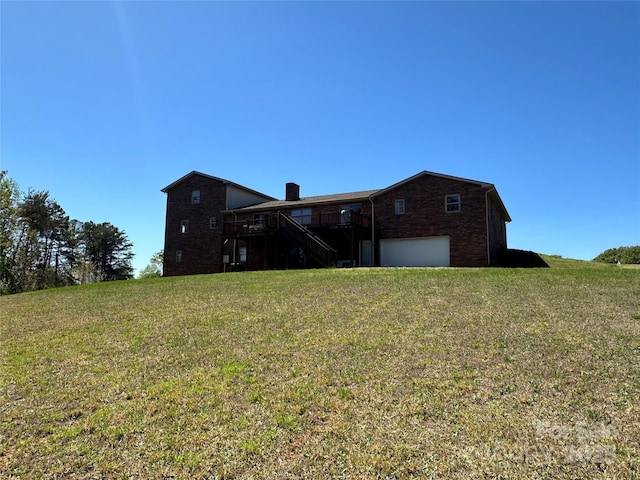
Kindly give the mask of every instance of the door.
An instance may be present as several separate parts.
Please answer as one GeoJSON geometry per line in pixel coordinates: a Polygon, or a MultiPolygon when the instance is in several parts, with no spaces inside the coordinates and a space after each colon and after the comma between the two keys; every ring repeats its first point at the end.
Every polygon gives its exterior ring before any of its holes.
{"type": "Polygon", "coordinates": [[[372,259],[372,245],[371,240],[363,240],[360,244],[360,265],[365,266],[373,266],[372,259]]]}
{"type": "Polygon", "coordinates": [[[436,237],[427,237],[396,239],[389,239],[381,240],[380,244],[381,266],[409,267],[450,266],[450,259],[449,236],[438,236],[436,237]]]}

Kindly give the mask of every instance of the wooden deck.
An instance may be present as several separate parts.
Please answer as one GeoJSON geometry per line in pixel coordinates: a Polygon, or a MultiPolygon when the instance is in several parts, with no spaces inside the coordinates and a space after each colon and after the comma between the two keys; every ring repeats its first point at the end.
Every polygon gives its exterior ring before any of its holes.
{"type": "MultiPolygon", "coordinates": [[[[346,228],[369,229],[371,224],[370,218],[355,212],[341,215],[339,212],[320,212],[292,218],[302,226],[312,230],[319,228],[326,228],[333,229],[346,228]]],[[[261,219],[230,222],[225,222],[224,227],[224,231],[225,235],[236,236],[257,236],[280,230],[281,226],[281,221],[279,213],[267,215],[261,219]]]]}

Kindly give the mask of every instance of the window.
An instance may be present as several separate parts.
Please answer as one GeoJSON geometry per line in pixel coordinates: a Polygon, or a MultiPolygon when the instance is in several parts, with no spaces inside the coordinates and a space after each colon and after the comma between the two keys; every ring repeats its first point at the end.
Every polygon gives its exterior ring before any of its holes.
{"type": "Polygon", "coordinates": [[[397,199],[399,200],[395,200],[395,214],[398,215],[403,215],[405,212],[405,200],[403,199],[397,199]]]}
{"type": "Polygon", "coordinates": [[[182,261],[182,252],[181,250],[177,250],[176,253],[176,262],[178,263],[182,261]]]}
{"type": "Polygon", "coordinates": [[[240,263],[246,263],[247,259],[247,247],[239,247],[238,251],[239,257],[238,259],[240,263]]]}
{"type": "Polygon", "coordinates": [[[445,212],[450,213],[455,213],[460,212],[461,208],[460,195],[458,194],[449,194],[451,195],[446,195],[445,200],[445,212]]]}
{"type": "Polygon", "coordinates": [[[267,223],[267,218],[266,214],[254,214],[253,222],[249,226],[249,232],[261,232],[265,230],[267,223]]]}
{"type": "Polygon", "coordinates": [[[209,228],[212,229],[216,229],[217,225],[217,221],[216,217],[210,217],[209,222],[209,228]]]}
{"type": "Polygon", "coordinates": [[[265,214],[254,214],[254,224],[257,225],[261,225],[262,227],[266,226],[267,222],[267,215],[265,214]]]}
{"type": "Polygon", "coordinates": [[[351,222],[351,214],[353,213],[360,214],[362,209],[361,205],[345,205],[340,207],[339,214],[340,212],[340,224],[347,224],[351,222]]]}
{"type": "Polygon", "coordinates": [[[292,217],[299,223],[304,225],[312,223],[312,211],[309,207],[309,209],[301,209],[292,211],[292,217]]]}
{"type": "Polygon", "coordinates": [[[194,204],[199,204],[200,202],[200,190],[193,190],[192,192],[191,199],[191,203],[194,204]]]}
{"type": "Polygon", "coordinates": [[[180,232],[183,234],[187,233],[189,221],[187,220],[182,220],[181,223],[180,228],[180,232]]]}

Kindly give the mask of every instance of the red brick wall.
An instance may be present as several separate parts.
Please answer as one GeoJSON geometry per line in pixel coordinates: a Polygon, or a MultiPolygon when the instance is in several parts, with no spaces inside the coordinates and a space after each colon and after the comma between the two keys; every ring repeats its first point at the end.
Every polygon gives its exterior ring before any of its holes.
{"type": "Polygon", "coordinates": [[[498,265],[501,256],[507,248],[506,228],[506,224],[504,219],[497,204],[489,197],[488,201],[489,209],[489,227],[490,261],[491,265],[498,265]]]}
{"type": "MultiPolygon", "coordinates": [[[[381,239],[439,236],[450,236],[450,266],[485,266],[496,263],[500,251],[506,247],[506,228],[498,204],[487,198],[486,189],[477,184],[431,175],[421,175],[411,181],[375,198],[375,238],[376,264],[379,264],[379,243],[381,239]],[[445,195],[460,194],[461,212],[449,213],[445,212],[445,195]],[[395,202],[398,198],[405,200],[405,214],[395,215],[395,202]],[[490,213],[487,221],[487,206],[490,213]]],[[[233,262],[234,245],[237,258],[240,247],[247,247],[246,269],[253,270],[284,268],[288,245],[276,236],[258,237],[241,240],[228,239],[226,245],[223,233],[224,221],[253,220],[254,213],[223,216],[221,212],[226,209],[226,184],[215,179],[196,174],[185,179],[168,191],[165,239],[165,259],[164,272],[165,276],[224,272],[223,255],[229,255],[229,261],[233,262]],[[192,190],[200,190],[200,203],[192,204],[192,190]],[[188,231],[181,233],[181,220],[189,220],[188,231]],[[216,217],[216,228],[210,229],[210,217],[216,217]],[[179,249],[182,253],[182,261],[176,262],[176,253],[179,249]]],[[[337,213],[342,203],[311,206],[312,213],[323,212],[337,213]]],[[[371,218],[371,203],[366,200],[357,203],[362,204],[362,214],[371,218]]],[[[280,210],[288,214],[299,206],[280,210]]]]}
{"type": "Polygon", "coordinates": [[[428,175],[424,175],[376,198],[375,208],[376,250],[379,251],[379,240],[387,238],[424,237],[449,235],[450,239],[450,266],[487,266],[489,261],[487,247],[485,189],[476,184],[428,175]],[[446,213],[445,208],[445,197],[449,194],[460,194],[461,208],[459,213],[446,213]],[[395,215],[395,203],[397,199],[405,199],[405,215],[395,215]]]}
{"type": "Polygon", "coordinates": [[[164,276],[222,272],[223,268],[222,259],[223,237],[223,219],[220,211],[226,208],[226,187],[224,183],[217,180],[198,175],[187,178],[167,192],[167,209],[165,233],[164,266],[164,276]],[[200,190],[200,202],[192,205],[191,196],[193,190],[200,190]],[[187,233],[181,233],[181,220],[189,220],[187,233]],[[216,217],[216,229],[210,229],[210,217],[216,217]],[[178,250],[182,251],[182,262],[176,262],[176,254],[178,250]]]}

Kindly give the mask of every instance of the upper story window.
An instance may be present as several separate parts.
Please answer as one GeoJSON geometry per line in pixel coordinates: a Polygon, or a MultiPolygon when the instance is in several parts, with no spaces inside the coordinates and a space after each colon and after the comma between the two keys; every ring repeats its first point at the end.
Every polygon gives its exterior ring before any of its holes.
{"type": "Polygon", "coordinates": [[[254,224],[259,225],[265,226],[267,223],[267,215],[263,213],[259,213],[261,214],[254,214],[254,224]]]}
{"type": "Polygon", "coordinates": [[[255,232],[260,232],[264,230],[266,228],[267,224],[267,215],[262,213],[258,214],[254,214],[254,216],[253,223],[249,226],[249,230],[255,232]]]}
{"type": "Polygon", "coordinates": [[[312,223],[312,209],[309,208],[305,209],[292,210],[292,217],[299,223],[304,225],[312,223]]]}
{"type": "Polygon", "coordinates": [[[351,222],[351,214],[353,213],[360,214],[362,209],[361,205],[342,205],[339,210],[340,216],[340,224],[347,224],[351,222]]]}
{"type": "Polygon", "coordinates": [[[216,229],[217,225],[217,220],[215,216],[211,217],[210,216],[209,223],[209,228],[212,229],[216,229]]]}
{"type": "Polygon", "coordinates": [[[395,214],[398,215],[403,215],[405,212],[405,200],[403,199],[397,199],[399,200],[395,200],[395,214]]]}
{"type": "Polygon", "coordinates": [[[460,212],[461,208],[460,194],[450,194],[445,196],[445,212],[450,213],[455,213],[460,212]]]}
{"type": "Polygon", "coordinates": [[[181,250],[177,250],[176,253],[176,262],[178,262],[178,263],[182,261],[182,252],[181,250]]]}
{"type": "Polygon", "coordinates": [[[187,220],[182,220],[180,226],[180,233],[184,234],[187,233],[188,229],[189,221],[187,220]]]}
{"type": "Polygon", "coordinates": [[[199,204],[200,202],[200,190],[193,190],[191,196],[191,203],[194,204],[199,204]]]}

